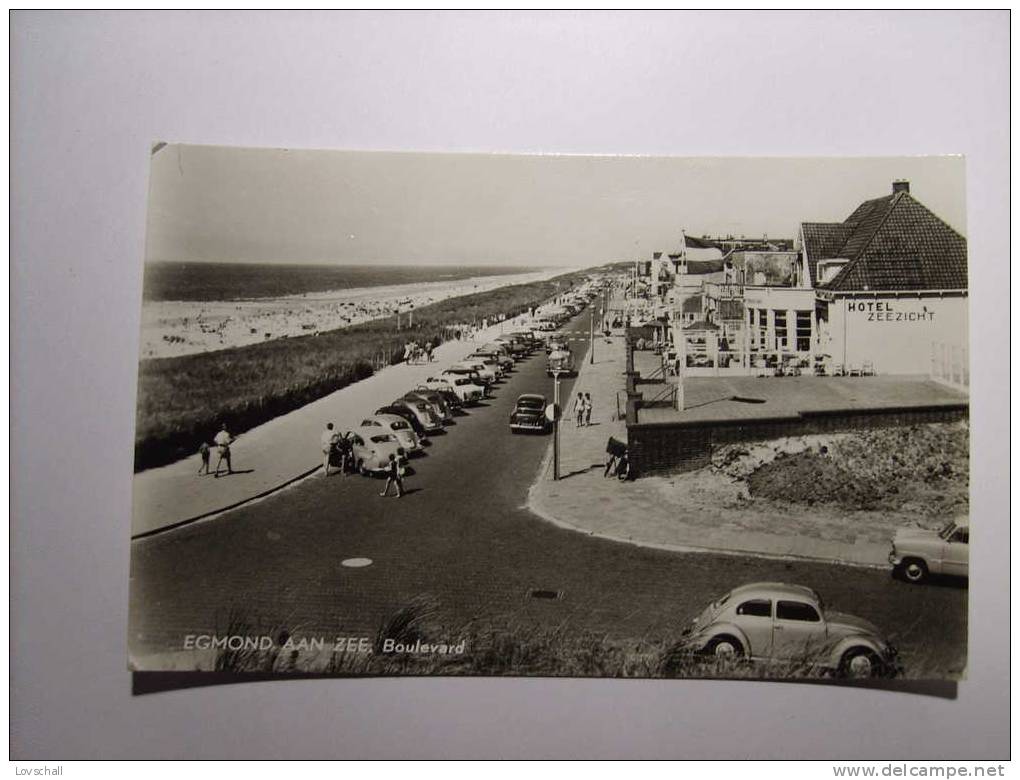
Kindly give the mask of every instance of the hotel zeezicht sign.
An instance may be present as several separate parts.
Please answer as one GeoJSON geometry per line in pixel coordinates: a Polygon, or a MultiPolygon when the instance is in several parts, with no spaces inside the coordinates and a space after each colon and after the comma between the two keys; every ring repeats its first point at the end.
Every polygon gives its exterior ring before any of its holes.
{"type": "Polygon", "coordinates": [[[921,311],[903,310],[890,301],[848,301],[846,305],[848,312],[857,314],[870,322],[930,322],[935,320],[935,312],[923,306],[921,311]]]}

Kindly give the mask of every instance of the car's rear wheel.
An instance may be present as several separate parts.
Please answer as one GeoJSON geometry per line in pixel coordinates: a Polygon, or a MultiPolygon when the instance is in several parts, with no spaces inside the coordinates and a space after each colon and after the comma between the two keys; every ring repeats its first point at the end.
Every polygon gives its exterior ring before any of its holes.
{"type": "Polygon", "coordinates": [[[862,679],[879,676],[882,672],[882,665],[881,660],[870,648],[858,647],[849,650],[844,654],[840,662],[839,669],[840,676],[849,678],[862,679]]]}
{"type": "Polygon", "coordinates": [[[721,636],[712,639],[705,647],[705,653],[719,659],[728,659],[737,658],[743,655],[743,651],[739,642],[731,636],[721,636]]]}
{"type": "Polygon", "coordinates": [[[901,566],[901,571],[904,578],[908,581],[915,584],[923,582],[929,575],[928,569],[924,561],[919,559],[906,559],[901,566]]]}

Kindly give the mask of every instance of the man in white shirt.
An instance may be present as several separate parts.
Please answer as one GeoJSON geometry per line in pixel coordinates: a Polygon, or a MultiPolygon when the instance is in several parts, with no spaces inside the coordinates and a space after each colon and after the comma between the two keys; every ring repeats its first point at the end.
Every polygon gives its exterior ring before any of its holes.
{"type": "Polygon", "coordinates": [[[334,430],[334,424],[330,421],[321,435],[320,439],[323,456],[323,464],[324,476],[328,477],[330,472],[330,462],[331,454],[338,440],[338,435],[334,430]]]}
{"type": "Polygon", "coordinates": [[[223,423],[220,430],[216,435],[213,440],[218,449],[218,460],[215,470],[214,477],[218,477],[220,472],[220,466],[225,460],[227,467],[227,475],[232,474],[230,446],[234,440],[227,430],[226,423],[223,423]]]}

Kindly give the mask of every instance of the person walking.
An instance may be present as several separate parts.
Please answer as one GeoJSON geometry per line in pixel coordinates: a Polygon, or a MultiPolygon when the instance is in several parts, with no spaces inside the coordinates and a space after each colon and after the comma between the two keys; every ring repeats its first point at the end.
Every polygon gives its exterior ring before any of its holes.
{"type": "Polygon", "coordinates": [[[572,410],[575,416],[576,427],[580,427],[583,425],[584,409],[584,399],[582,393],[578,392],[574,402],[572,410]]]}
{"type": "Polygon", "coordinates": [[[320,437],[321,448],[323,455],[323,467],[324,477],[328,477],[330,473],[330,467],[334,449],[338,441],[338,435],[334,429],[334,423],[328,422],[320,437]]]}
{"type": "Polygon", "coordinates": [[[340,471],[345,478],[351,470],[352,460],[351,432],[350,431],[338,437],[337,446],[340,464],[340,471]]]}
{"type": "Polygon", "coordinates": [[[218,449],[218,459],[214,474],[214,478],[218,478],[221,464],[225,461],[227,468],[227,475],[232,474],[231,456],[230,445],[233,443],[234,439],[228,431],[226,423],[223,423],[220,430],[214,438],[214,443],[218,449]]]}
{"type": "Polygon", "coordinates": [[[388,497],[388,492],[391,484],[395,484],[397,492],[395,497],[401,498],[404,493],[402,479],[402,473],[403,469],[394,454],[390,452],[389,459],[389,464],[387,470],[387,478],[383,493],[378,494],[382,497],[388,497]]]}
{"type": "Polygon", "coordinates": [[[586,392],[584,395],[584,404],[583,408],[584,414],[584,426],[591,426],[591,419],[593,408],[593,403],[590,394],[586,392]]]}
{"type": "Polygon", "coordinates": [[[208,475],[210,472],[210,448],[207,442],[203,441],[200,445],[199,452],[201,459],[201,465],[198,473],[199,475],[204,474],[208,475]]]}

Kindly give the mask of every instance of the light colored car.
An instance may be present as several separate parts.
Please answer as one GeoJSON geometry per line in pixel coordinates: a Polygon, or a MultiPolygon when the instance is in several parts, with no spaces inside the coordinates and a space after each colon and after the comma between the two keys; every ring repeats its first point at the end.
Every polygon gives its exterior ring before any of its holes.
{"type": "Polygon", "coordinates": [[[482,376],[476,369],[464,366],[460,366],[456,364],[441,372],[441,378],[448,378],[452,380],[453,377],[465,377],[471,380],[472,383],[483,388],[483,396],[486,397],[490,395],[489,386],[492,381],[482,376]]]}
{"type": "Polygon", "coordinates": [[[475,384],[469,376],[457,374],[438,377],[431,377],[424,382],[426,386],[435,389],[441,389],[448,386],[461,400],[464,405],[470,405],[480,402],[485,393],[484,386],[475,384]]]}
{"type": "Polygon", "coordinates": [[[430,403],[424,400],[401,397],[392,402],[391,407],[407,409],[418,421],[422,429],[429,435],[443,430],[443,422],[440,416],[436,414],[430,403]]]}
{"type": "Polygon", "coordinates": [[[899,669],[896,650],[874,625],[860,618],[826,609],[815,590],[799,585],[769,582],[759,582],[738,587],[713,602],[685,629],[681,645],[687,651],[719,657],[742,657],[754,660],[799,665],[852,677],[869,677],[895,674],[899,669]]]}
{"type": "Polygon", "coordinates": [[[507,368],[503,365],[499,359],[488,356],[479,355],[475,352],[465,358],[464,362],[480,366],[479,371],[485,368],[492,371],[497,379],[502,379],[507,372],[507,368]]]}
{"type": "Polygon", "coordinates": [[[455,364],[450,368],[468,368],[477,372],[482,380],[490,384],[495,383],[499,378],[499,373],[495,368],[477,360],[469,359],[465,359],[455,364]]]}
{"type": "Polygon", "coordinates": [[[969,576],[969,525],[950,521],[939,531],[916,528],[901,529],[896,532],[889,557],[894,573],[913,583],[921,583],[931,575],[969,576]]]}
{"type": "Polygon", "coordinates": [[[546,372],[548,376],[553,376],[557,373],[568,376],[576,374],[576,369],[573,354],[567,350],[555,350],[548,356],[547,361],[546,372]]]}
{"type": "Polygon", "coordinates": [[[406,455],[397,438],[394,434],[373,426],[355,428],[349,438],[355,467],[358,472],[364,475],[371,473],[384,473],[388,470],[390,460],[388,456],[393,455],[401,462],[406,462],[406,455]]]}
{"type": "Polygon", "coordinates": [[[407,420],[397,415],[385,414],[377,414],[363,420],[359,428],[378,428],[395,436],[399,444],[409,453],[422,452],[424,448],[420,439],[407,420]]]}

